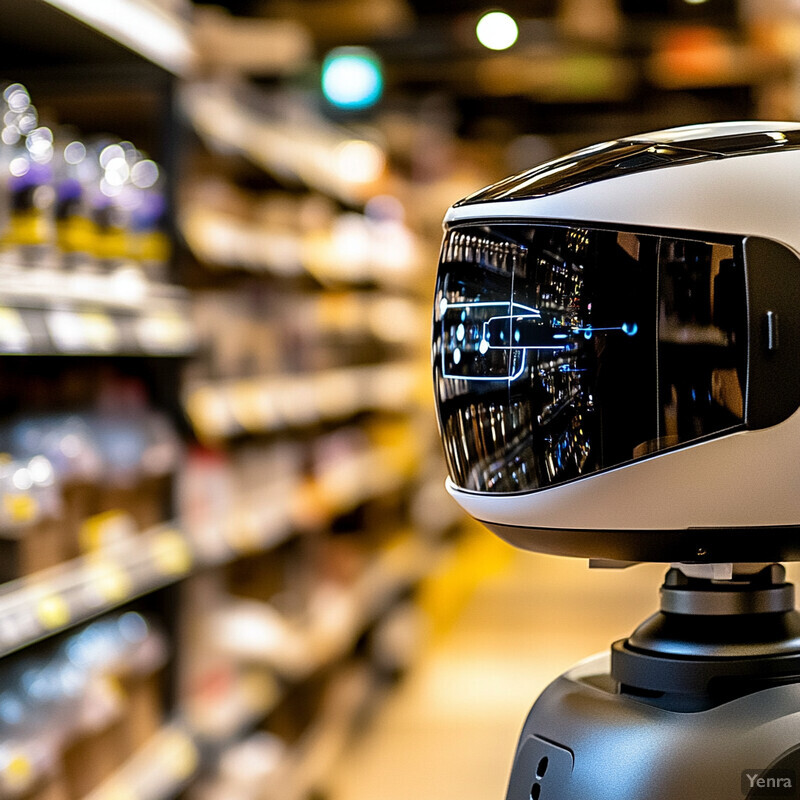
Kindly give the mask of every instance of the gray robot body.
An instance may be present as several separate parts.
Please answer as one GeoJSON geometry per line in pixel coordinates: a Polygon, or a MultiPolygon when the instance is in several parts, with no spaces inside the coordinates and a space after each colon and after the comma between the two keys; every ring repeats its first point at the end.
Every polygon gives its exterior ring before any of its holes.
{"type": "Polygon", "coordinates": [[[524,726],[511,775],[506,800],[671,800],[698,798],[705,800],[736,800],[740,798],[798,797],[796,767],[800,762],[800,685],[793,684],[770,687],[701,711],[685,712],[666,710],[620,692],[608,673],[608,659],[604,655],[585,662],[556,679],[538,698],[524,726]]]}

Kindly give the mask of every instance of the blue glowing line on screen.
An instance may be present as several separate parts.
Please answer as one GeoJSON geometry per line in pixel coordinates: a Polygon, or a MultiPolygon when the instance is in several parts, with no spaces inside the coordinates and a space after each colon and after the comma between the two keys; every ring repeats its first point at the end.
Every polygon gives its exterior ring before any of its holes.
{"type": "Polygon", "coordinates": [[[507,376],[477,376],[457,375],[448,373],[446,362],[446,352],[442,350],[442,376],[447,379],[455,380],[459,380],[471,382],[478,381],[512,382],[522,376],[527,366],[527,354],[524,348],[518,348],[522,353],[521,362],[518,369],[513,375],[507,376]]]}
{"type": "Polygon", "coordinates": [[[443,298],[440,303],[440,309],[442,313],[451,308],[460,308],[465,309],[491,307],[503,307],[511,311],[511,316],[519,316],[513,313],[515,308],[519,308],[533,316],[540,317],[541,313],[538,309],[527,306],[519,303],[506,301],[488,301],[460,302],[456,303],[450,302],[443,298]]]}
{"type": "MultiPolygon", "coordinates": [[[[498,320],[514,320],[518,321],[528,319],[541,319],[540,313],[535,309],[533,314],[522,315],[518,314],[494,316],[483,323],[483,340],[487,342],[489,349],[498,350],[563,350],[565,345],[516,345],[500,346],[489,343],[489,337],[487,334],[487,326],[492,323],[498,320]]],[[[553,338],[567,338],[567,334],[555,334],[553,338]]],[[[520,331],[516,330],[515,340],[519,341],[518,335],[520,331]]]]}
{"type": "Polygon", "coordinates": [[[582,333],[589,338],[594,332],[607,332],[620,331],[629,336],[635,336],[638,332],[638,324],[625,322],[618,326],[607,327],[583,326],[573,326],[569,329],[575,334],[582,333]]]}
{"type": "MultiPolygon", "coordinates": [[[[514,313],[516,309],[521,309],[529,317],[538,319],[541,315],[539,310],[528,306],[507,301],[483,301],[452,303],[443,298],[440,303],[440,310],[443,317],[447,309],[462,309],[461,320],[466,322],[466,311],[475,308],[501,308],[511,312],[510,316],[501,316],[496,318],[507,318],[520,316],[514,313]]],[[[527,365],[527,357],[523,348],[516,348],[524,351],[517,370],[511,376],[475,376],[455,375],[447,371],[446,350],[442,350],[442,374],[444,378],[453,380],[476,381],[499,381],[510,382],[515,380],[523,374],[527,365]]],[[[486,336],[486,322],[483,322],[483,333],[479,350],[481,355],[485,355],[491,347],[486,336]]],[[[442,318],[442,326],[444,329],[444,322],[442,318]]],[[[514,349],[510,347],[501,349],[514,349]]]]}
{"type": "Polygon", "coordinates": [[[630,323],[622,323],[621,330],[629,336],[634,336],[638,331],[638,325],[636,322],[630,323]]]}
{"type": "MultiPolygon", "coordinates": [[[[519,303],[504,301],[449,302],[444,297],[440,302],[440,310],[443,316],[448,309],[463,309],[460,318],[465,323],[468,309],[503,308],[511,313],[494,315],[482,323],[482,334],[478,350],[481,355],[485,355],[491,350],[521,351],[522,355],[518,369],[511,376],[475,376],[455,375],[448,372],[446,362],[446,351],[442,350],[442,374],[444,378],[455,380],[474,381],[514,381],[524,373],[527,365],[527,350],[569,351],[574,343],[568,340],[570,335],[574,336],[582,333],[586,339],[590,339],[595,332],[607,332],[620,331],[629,336],[637,335],[638,329],[637,323],[623,323],[619,326],[605,327],[583,326],[571,326],[564,329],[568,332],[551,334],[554,340],[563,340],[564,344],[529,346],[513,345],[495,346],[490,343],[487,328],[491,323],[503,320],[541,320],[541,310],[519,303]]],[[[587,370],[565,367],[561,367],[561,372],[583,372],[587,370]]],[[[442,325],[444,329],[444,319],[442,325]]]]}

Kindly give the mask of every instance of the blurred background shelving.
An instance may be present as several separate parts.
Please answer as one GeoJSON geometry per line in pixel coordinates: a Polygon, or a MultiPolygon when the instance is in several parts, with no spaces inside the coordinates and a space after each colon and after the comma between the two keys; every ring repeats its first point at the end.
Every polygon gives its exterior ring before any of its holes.
{"type": "MultiPolygon", "coordinates": [[[[410,0],[231,0],[212,5],[182,0],[0,0],[2,131],[0,138],[0,753],[0,800],[311,799],[361,800],[345,755],[368,752],[365,735],[434,642],[441,641],[477,587],[508,568],[510,552],[474,530],[446,497],[429,387],[429,305],[443,212],[457,199],[507,174],[596,141],[684,123],[739,118],[797,118],[800,114],[800,7],[792,0],[539,0],[504,4],[518,21],[519,39],[508,51],[489,51],[474,38],[483,3],[410,0]],[[320,70],[334,48],[369,49],[381,67],[381,98],[364,108],[342,108],[323,96],[320,70]]],[[[380,785],[356,760],[364,796],[380,785]]],[[[537,582],[558,594],[545,565],[536,561],[537,582]]],[[[531,598],[511,592],[508,603],[525,609],[531,598]]]]}

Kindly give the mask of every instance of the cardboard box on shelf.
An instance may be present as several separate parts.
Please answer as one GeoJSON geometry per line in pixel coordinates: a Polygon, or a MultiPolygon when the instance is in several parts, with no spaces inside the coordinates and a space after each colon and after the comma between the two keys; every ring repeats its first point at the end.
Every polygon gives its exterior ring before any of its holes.
{"type": "Polygon", "coordinates": [[[123,716],[108,726],[84,735],[74,740],[64,752],[62,758],[65,780],[71,798],[83,798],[103,781],[113,774],[122,764],[128,754],[126,750],[126,724],[123,716]]]}
{"type": "Polygon", "coordinates": [[[163,683],[161,671],[143,676],[139,675],[126,677],[121,681],[126,697],[126,706],[123,717],[125,748],[130,756],[156,734],[163,722],[163,683]]]}

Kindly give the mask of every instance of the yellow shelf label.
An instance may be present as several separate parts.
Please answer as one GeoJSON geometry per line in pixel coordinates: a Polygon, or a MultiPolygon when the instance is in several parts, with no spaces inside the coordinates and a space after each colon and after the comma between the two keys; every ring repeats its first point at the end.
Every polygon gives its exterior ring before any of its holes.
{"type": "Polygon", "coordinates": [[[198,766],[199,760],[199,755],[195,744],[187,734],[177,730],[168,732],[161,744],[159,756],[163,769],[177,780],[183,780],[191,776],[198,766]]]}
{"type": "Polygon", "coordinates": [[[115,541],[130,538],[136,535],[137,531],[135,522],[130,514],[124,511],[114,509],[96,514],[84,520],[79,529],[79,540],[81,548],[84,552],[98,552],[115,541]]]}
{"type": "Polygon", "coordinates": [[[128,598],[132,590],[132,583],[128,574],[120,567],[111,563],[98,565],[93,582],[98,594],[107,603],[118,603],[128,598]]]}
{"type": "Polygon", "coordinates": [[[0,307],[0,342],[5,349],[14,352],[23,352],[29,348],[31,344],[31,336],[23,320],[21,315],[17,309],[5,307],[0,307]]]}
{"type": "Polygon", "coordinates": [[[71,616],[68,604],[62,596],[55,594],[40,597],[36,607],[38,618],[43,627],[49,630],[54,630],[62,627],[66,625],[70,622],[71,616]]]}
{"type": "Polygon", "coordinates": [[[269,408],[265,401],[265,394],[255,383],[243,381],[231,387],[229,395],[229,406],[237,423],[246,430],[256,432],[263,430],[267,425],[269,418],[268,412],[269,408]]]}
{"type": "Polygon", "coordinates": [[[4,494],[2,500],[3,510],[10,520],[16,523],[27,523],[31,522],[36,518],[39,509],[37,501],[32,495],[25,493],[18,494],[4,494]]]}
{"type": "Polygon", "coordinates": [[[190,325],[185,318],[176,312],[159,312],[142,316],[138,322],[137,331],[139,344],[147,352],[153,352],[157,353],[165,351],[170,352],[187,350],[191,345],[193,333],[190,325]]]}
{"type": "Polygon", "coordinates": [[[163,575],[182,575],[190,570],[192,561],[191,554],[187,542],[179,532],[174,530],[164,530],[155,535],[152,545],[152,550],[155,567],[163,575]]]}
{"type": "Polygon", "coordinates": [[[80,317],[84,330],[84,336],[87,343],[93,350],[110,351],[117,347],[119,343],[119,332],[112,318],[107,314],[100,312],[81,312],[80,317]]]}
{"type": "Polygon", "coordinates": [[[27,788],[31,783],[34,777],[34,771],[31,763],[28,757],[21,753],[15,753],[11,757],[2,770],[3,783],[13,792],[18,792],[27,788]]]}

